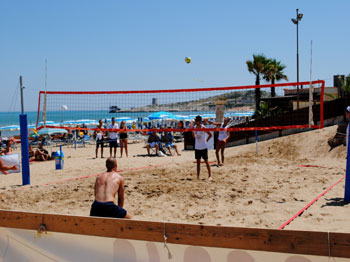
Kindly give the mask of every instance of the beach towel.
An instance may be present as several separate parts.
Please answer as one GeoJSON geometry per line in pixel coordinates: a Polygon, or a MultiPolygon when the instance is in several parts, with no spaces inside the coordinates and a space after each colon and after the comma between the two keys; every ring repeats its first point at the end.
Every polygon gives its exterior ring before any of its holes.
{"type": "Polygon", "coordinates": [[[6,172],[11,173],[17,173],[21,172],[20,169],[20,161],[19,154],[17,153],[13,154],[11,154],[0,156],[4,165],[6,166],[10,166],[15,164],[18,168],[17,170],[9,170],[6,172]]]}

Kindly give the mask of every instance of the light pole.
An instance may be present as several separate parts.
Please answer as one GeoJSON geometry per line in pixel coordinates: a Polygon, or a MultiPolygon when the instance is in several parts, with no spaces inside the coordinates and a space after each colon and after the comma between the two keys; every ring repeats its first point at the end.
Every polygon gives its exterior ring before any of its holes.
{"type": "MultiPolygon", "coordinates": [[[[299,56],[298,39],[298,25],[300,20],[301,22],[303,15],[304,14],[298,13],[299,9],[296,9],[296,16],[295,20],[293,17],[291,20],[295,25],[296,23],[297,33],[297,82],[299,82],[299,56]]],[[[297,86],[297,109],[299,109],[299,83],[297,86]]]]}

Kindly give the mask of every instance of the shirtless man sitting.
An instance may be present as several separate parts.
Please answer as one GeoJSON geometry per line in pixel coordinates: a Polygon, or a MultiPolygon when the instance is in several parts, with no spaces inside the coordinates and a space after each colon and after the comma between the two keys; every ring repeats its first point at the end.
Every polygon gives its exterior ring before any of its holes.
{"type": "Polygon", "coordinates": [[[39,147],[35,152],[35,160],[40,161],[44,161],[49,160],[51,159],[49,154],[47,150],[43,148],[43,144],[41,143],[40,142],[39,147]]]}
{"type": "Polygon", "coordinates": [[[90,216],[107,217],[120,218],[131,218],[131,215],[123,208],[124,202],[124,179],[117,171],[117,162],[115,158],[109,157],[106,161],[106,165],[107,171],[98,175],[96,179],[94,191],[95,191],[95,200],[91,206],[90,216]],[[118,206],[114,202],[118,192],[118,206]]]}

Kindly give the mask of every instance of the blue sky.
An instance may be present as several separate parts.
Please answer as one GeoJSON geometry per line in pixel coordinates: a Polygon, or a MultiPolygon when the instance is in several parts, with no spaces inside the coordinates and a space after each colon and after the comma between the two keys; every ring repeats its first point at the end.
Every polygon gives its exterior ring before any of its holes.
{"type": "Polygon", "coordinates": [[[299,25],[300,81],[308,81],[310,77],[310,42],[313,41],[313,79],[324,79],[329,87],[333,84],[333,74],[350,74],[350,36],[348,32],[350,25],[349,13],[350,0],[329,1],[323,0],[263,1],[259,0],[243,1],[208,1],[204,0],[192,1],[170,1],[162,0],[136,1],[102,0],[98,1],[62,0],[58,1],[38,0],[0,0],[0,86],[1,96],[0,111],[20,111],[19,76],[23,76],[24,84],[25,110],[32,111],[37,109],[38,92],[45,89],[45,62],[47,58],[47,90],[71,90],[75,91],[165,89],[247,85],[254,84],[255,77],[247,71],[246,61],[252,59],[252,55],[263,53],[268,57],[275,58],[287,66],[285,72],[291,81],[296,81],[296,27],[290,20],[296,16],[296,7],[305,15],[299,25]],[[192,64],[186,64],[183,59],[187,56],[192,57],[192,64]]]}

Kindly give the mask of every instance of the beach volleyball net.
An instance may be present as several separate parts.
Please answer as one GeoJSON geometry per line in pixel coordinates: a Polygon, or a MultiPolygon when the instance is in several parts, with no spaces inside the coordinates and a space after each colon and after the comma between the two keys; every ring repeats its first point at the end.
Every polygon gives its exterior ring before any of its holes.
{"type": "Polygon", "coordinates": [[[98,120],[102,120],[105,127],[110,123],[113,117],[117,123],[124,121],[129,131],[149,131],[155,128],[160,129],[167,127],[175,131],[189,131],[193,129],[193,119],[198,115],[205,119],[221,122],[225,116],[230,119],[230,131],[289,129],[296,128],[323,128],[323,105],[324,81],[319,81],[293,83],[273,84],[268,84],[256,86],[240,86],[187,89],[122,91],[40,91],[39,96],[37,118],[37,130],[45,127],[54,128],[95,130],[97,128],[98,120]]]}

